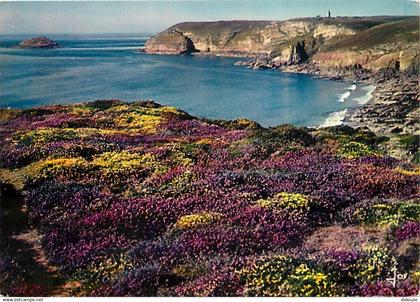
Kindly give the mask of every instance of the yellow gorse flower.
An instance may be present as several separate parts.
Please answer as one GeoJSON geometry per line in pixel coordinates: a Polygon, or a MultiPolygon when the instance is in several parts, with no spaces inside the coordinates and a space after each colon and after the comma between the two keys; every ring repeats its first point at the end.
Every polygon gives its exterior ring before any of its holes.
{"type": "Polygon", "coordinates": [[[419,176],[420,174],[420,167],[416,167],[414,170],[406,170],[399,167],[393,170],[401,174],[409,176],[419,176]]]}
{"type": "Polygon", "coordinates": [[[178,220],[174,226],[178,229],[188,229],[197,227],[210,224],[211,223],[218,221],[221,217],[221,215],[217,213],[209,212],[202,212],[204,213],[199,213],[195,214],[185,215],[178,219],[178,220]]]}
{"type": "Polygon", "coordinates": [[[308,211],[312,202],[310,198],[306,196],[301,194],[295,193],[280,192],[273,197],[275,198],[267,199],[261,199],[257,201],[257,205],[268,208],[277,209],[285,209],[294,212],[304,212],[308,211]]]}
{"type": "Polygon", "coordinates": [[[351,141],[346,141],[341,143],[340,147],[338,148],[337,153],[340,156],[344,158],[351,159],[358,158],[364,156],[377,156],[378,154],[379,153],[373,151],[368,145],[359,142],[351,141]]]}
{"type": "Polygon", "coordinates": [[[254,296],[334,296],[338,294],[336,283],[332,282],[330,277],[316,268],[311,267],[306,263],[298,263],[301,262],[288,256],[280,255],[263,258],[252,267],[243,269],[238,273],[245,284],[247,294],[254,296]]]}
{"type": "Polygon", "coordinates": [[[126,105],[119,105],[121,106],[112,107],[108,110],[118,113],[118,115],[113,120],[115,125],[119,128],[126,129],[130,131],[140,132],[143,134],[155,134],[160,124],[165,120],[167,115],[180,115],[185,114],[174,107],[165,106],[157,108],[137,107],[130,107],[126,105]]]}
{"type": "Polygon", "coordinates": [[[399,225],[405,221],[418,221],[420,218],[420,206],[418,203],[402,202],[401,203],[391,204],[379,204],[357,210],[354,213],[358,220],[364,224],[381,226],[382,227],[395,226],[399,225]]]}
{"type": "Polygon", "coordinates": [[[376,245],[367,246],[362,249],[366,256],[358,260],[355,268],[355,272],[353,276],[357,281],[362,282],[369,282],[377,280],[382,277],[383,277],[394,267],[396,263],[396,259],[392,256],[389,250],[380,247],[376,245]]]}

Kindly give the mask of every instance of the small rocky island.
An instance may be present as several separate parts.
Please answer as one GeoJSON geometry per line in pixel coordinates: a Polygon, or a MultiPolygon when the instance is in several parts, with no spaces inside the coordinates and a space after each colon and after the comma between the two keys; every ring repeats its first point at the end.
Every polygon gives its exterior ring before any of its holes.
{"type": "Polygon", "coordinates": [[[16,47],[19,48],[23,48],[28,49],[26,48],[35,49],[47,49],[58,48],[60,47],[58,43],[46,37],[37,37],[33,38],[27,39],[19,43],[16,47]]]}

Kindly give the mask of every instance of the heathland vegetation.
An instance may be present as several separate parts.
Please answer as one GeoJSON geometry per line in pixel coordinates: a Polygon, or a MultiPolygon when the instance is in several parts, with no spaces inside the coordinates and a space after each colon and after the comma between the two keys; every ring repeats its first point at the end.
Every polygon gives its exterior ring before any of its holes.
{"type": "Polygon", "coordinates": [[[420,206],[418,202],[419,171],[417,165],[390,157],[383,145],[387,138],[344,126],[317,130],[284,125],[272,128],[264,128],[249,120],[219,121],[200,119],[171,107],[164,107],[152,102],[125,103],[116,100],[64,106],[60,105],[21,110],[5,109],[1,111],[0,134],[2,145],[0,155],[2,191],[10,197],[2,200],[0,283],[2,295],[39,295],[58,294],[46,280],[51,274],[38,279],[35,272],[28,278],[30,271],[13,244],[20,232],[15,223],[23,215],[28,218],[19,222],[40,233],[39,255],[55,268],[55,280],[64,280],[66,293],[80,295],[120,295],[267,296],[416,295],[419,288],[418,247],[420,206]],[[388,280],[398,273],[395,283],[388,280]]]}

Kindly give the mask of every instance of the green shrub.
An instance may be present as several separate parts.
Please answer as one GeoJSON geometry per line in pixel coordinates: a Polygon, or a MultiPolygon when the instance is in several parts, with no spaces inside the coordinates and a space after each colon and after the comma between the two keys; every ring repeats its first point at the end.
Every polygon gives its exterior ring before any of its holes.
{"type": "Polygon", "coordinates": [[[357,218],[357,220],[364,224],[368,225],[389,226],[395,226],[399,225],[404,222],[409,221],[418,221],[420,218],[420,204],[410,203],[400,203],[398,204],[379,204],[357,210],[355,214],[357,218]]]}
{"type": "Polygon", "coordinates": [[[341,157],[349,159],[360,158],[358,157],[369,156],[373,156],[378,155],[372,148],[365,144],[358,142],[351,141],[349,142],[342,142],[340,146],[337,151],[337,154],[341,157]]]}
{"type": "Polygon", "coordinates": [[[374,245],[362,249],[363,255],[356,263],[355,271],[351,274],[354,279],[360,284],[377,280],[386,278],[386,276],[390,273],[392,268],[396,266],[396,260],[391,254],[389,250],[374,245]]]}
{"type": "Polygon", "coordinates": [[[338,290],[332,277],[320,268],[310,263],[305,262],[286,256],[281,255],[279,256],[269,257],[258,262],[253,267],[244,269],[239,272],[241,280],[245,285],[246,294],[250,296],[296,296],[300,297],[305,296],[334,296],[338,295],[338,290]]]}

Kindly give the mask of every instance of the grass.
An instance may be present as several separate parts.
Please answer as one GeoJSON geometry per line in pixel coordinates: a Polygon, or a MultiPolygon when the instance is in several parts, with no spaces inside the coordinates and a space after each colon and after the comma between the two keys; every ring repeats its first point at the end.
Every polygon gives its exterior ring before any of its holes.
{"type": "Polygon", "coordinates": [[[355,35],[341,39],[329,46],[326,50],[330,51],[347,49],[356,50],[360,50],[369,49],[375,46],[388,43],[392,44],[403,43],[414,43],[418,41],[419,33],[419,21],[417,17],[405,20],[382,24],[373,27],[358,33],[355,35]]]}

